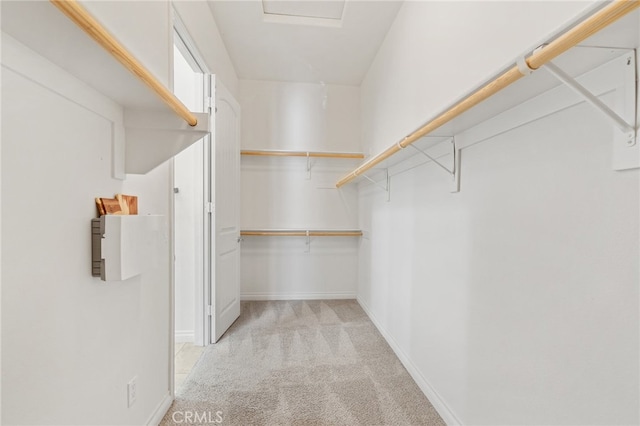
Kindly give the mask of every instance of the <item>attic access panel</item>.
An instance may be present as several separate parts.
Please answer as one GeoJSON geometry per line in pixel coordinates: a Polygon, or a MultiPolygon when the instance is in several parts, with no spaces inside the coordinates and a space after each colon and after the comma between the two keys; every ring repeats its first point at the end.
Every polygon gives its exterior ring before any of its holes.
{"type": "Polygon", "coordinates": [[[277,15],[295,17],[341,20],[344,11],[345,1],[293,1],[271,0],[262,0],[263,9],[264,15],[277,15]]]}
{"type": "Polygon", "coordinates": [[[335,1],[294,1],[272,0],[263,0],[262,3],[264,21],[273,23],[333,27],[341,27],[345,6],[345,0],[335,1]]]}

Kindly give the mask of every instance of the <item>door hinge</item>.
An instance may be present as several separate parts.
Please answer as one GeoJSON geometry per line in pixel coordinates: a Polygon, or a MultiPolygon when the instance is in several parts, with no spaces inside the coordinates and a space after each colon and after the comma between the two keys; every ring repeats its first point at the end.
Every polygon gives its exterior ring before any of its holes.
{"type": "Polygon", "coordinates": [[[215,107],[214,98],[212,97],[206,97],[205,100],[205,108],[212,109],[215,107]]]}
{"type": "Polygon", "coordinates": [[[213,203],[211,202],[207,202],[205,208],[207,213],[213,213],[214,209],[213,203]]]}
{"type": "Polygon", "coordinates": [[[208,305],[207,308],[207,315],[209,316],[213,316],[214,310],[213,311],[213,307],[212,305],[208,305]]]}

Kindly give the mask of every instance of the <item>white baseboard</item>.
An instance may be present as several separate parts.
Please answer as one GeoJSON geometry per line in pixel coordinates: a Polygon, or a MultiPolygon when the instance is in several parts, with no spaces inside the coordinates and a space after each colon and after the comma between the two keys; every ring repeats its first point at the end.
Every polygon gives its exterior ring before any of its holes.
{"type": "Polygon", "coordinates": [[[342,299],[356,299],[356,294],[352,292],[338,293],[280,293],[258,292],[241,293],[241,300],[248,301],[257,301],[280,300],[319,300],[342,299]]]}
{"type": "Polygon", "coordinates": [[[410,359],[386,330],[385,330],[366,304],[358,297],[357,301],[398,357],[401,362],[446,424],[450,426],[457,425],[462,425],[462,423],[443,400],[440,396],[419,371],[410,359]]]}
{"type": "Polygon", "coordinates": [[[193,330],[176,330],[174,334],[174,341],[177,343],[190,343],[195,341],[195,334],[193,330]]]}
{"type": "Polygon", "coordinates": [[[171,406],[174,399],[169,392],[158,405],[149,419],[146,423],[146,425],[153,426],[157,426],[161,421],[171,406]]]}

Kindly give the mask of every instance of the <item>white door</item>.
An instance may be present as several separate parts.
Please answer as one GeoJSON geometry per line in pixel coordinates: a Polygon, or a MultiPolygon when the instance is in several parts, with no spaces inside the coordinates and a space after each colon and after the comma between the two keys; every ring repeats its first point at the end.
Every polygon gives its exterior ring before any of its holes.
{"type": "Polygon", "coordinates": [[[211,227],[211,254],[212,258],[211,289],[211,341],[216,342],[240,315],[240,229],[239,225],[240,211],[240,108],[237,102],[220,82],[215,81],[215,76],[211,76],[211,89],[215,94],[214,110],[211,115],[213,129],[215,129],[210,151],[212,168],[210,185],[212,202],[211,227]]]}

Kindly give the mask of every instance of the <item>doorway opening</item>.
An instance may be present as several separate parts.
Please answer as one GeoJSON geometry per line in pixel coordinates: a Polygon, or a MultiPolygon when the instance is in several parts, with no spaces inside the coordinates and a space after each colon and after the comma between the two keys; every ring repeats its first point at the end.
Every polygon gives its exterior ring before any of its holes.
{"type": "Polygon", "coordinates": [[[240,107],[230,91],[207,70],[178,15],[174,12],[174,93],[193,112],[209,112],[211,134],[196,143],[176,156],[173,163],[174,185],[174,290],[173,294],[174,310],[174,346],[176,350],[172,373],[173,389],[180,388],[175,384],[184,379],[206,345],[216,342],[240,315],[240,107]]]}
{"type": "MultiPolygon", "coordinates": [[[[211,138],[207,136],[175,156],[173,160],[173,184],[174,282],[173,300],[174,304],[173,328],[174,350],[173,376],[174,390],[179,389],[181,384],[199,358],[205,345],[209,344],[206,316],[206,308],[209,304],[209,288],[211,263],[208,259],[210,246],[208,214],[205,209],[210,199],[209,186],[210,164],[207,153],[211,138]]],[[[195,48],[174,10],[173,83],[174,93],[192,112],[205,112],[209,90],[207,78],[208,73],[195,48]]]]}

